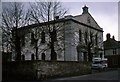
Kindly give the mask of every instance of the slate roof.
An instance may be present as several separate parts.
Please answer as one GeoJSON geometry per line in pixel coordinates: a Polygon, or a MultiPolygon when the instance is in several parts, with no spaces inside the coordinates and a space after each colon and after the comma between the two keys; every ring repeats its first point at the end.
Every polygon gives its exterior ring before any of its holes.
{"type": "Polygon", "coordinates": [[[109,38],[111,39],[104,41],[104,49],[111,49],[116,48],[120,48],[120,41],[117,41],[114,39],[109,38]]]}

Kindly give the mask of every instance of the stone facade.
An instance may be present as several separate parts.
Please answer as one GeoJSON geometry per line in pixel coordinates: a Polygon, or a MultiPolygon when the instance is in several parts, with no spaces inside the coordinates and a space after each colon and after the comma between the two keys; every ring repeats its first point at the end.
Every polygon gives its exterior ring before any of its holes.
{"type": "MultiPolygon", "coordinates": [[[[21,29],[21,32],[18,28],[18,32],[20,39],[21,37],[21,45],[20,43],[21,47],[21,55],[24,55],[25,56],[25,60],[31,60],[32,54],[34,54],[34,57],[32,58],[36,59],[36,44],[38,48],[38,53],[37,51],[38,56],[38,60],[42,60],[42,53],[46,54],[45,55],[45,60],[49,60],[51,59],[50,54],[51,53],[50,49],[50,45],[49,41],[50,43],[50,38],[47,27],[45,26],[47,25],[41,25],[43,26],[39,26],[32,28],[29,29],[29,27],[26,32],[25,29],[21,29]],[[45,36],[45,42],[42,42],[41,36],[42,38],[41,32],[42,34],[42,28],[44,28],[45,36]],[[34,39],[38,39],[38,40],[36,43],[34,40],[32,44],[32,32],[34,35],[33,34],[34,38],[34,39]],[[24,45],[22,45],[22,34],[24,38],[24,45]],[[24,32],[25,34],[22,33],[24,32]]],[[[64,33],[63,28],[58,29],[63,31],[58,32],[57,35],[58,35],[57,40],[54,44],[55,48],[55,51],[60,55],[57,55],[57,60],[63,60],[64,58],[64,54],[63,56],[64,52],[64,49],[63,51],[64,46],[63,35],[64,33]]],[[[52,24],[51,27],[53,26],[52,24]]],[[[61,23],[60,25],[62,25],[61,23]]]]}
{"type": "Polygon", "coordinates": [[[98,25],[94,19],[90,14],[88,11],[88,7],[84,6],[86,7],[83,7],[83,12],[81,15],[75,16],[68,15],[61,19],[57,19],[56,21],[44,22],[45,23],[31,25],[21,28],[18,29],[18,34],[21,39],[21,43],[22,41],[22,37],[24,41],[24,45],[20,44],[21,46],[21,55],[24,55],[25,60],[31,60],[33,53],[33,58],[37,60],[36,51],[37,50],[38,58],[38,60],[42,60],[42,55],[44,52],[45,58],[45,60],[50,60],[51,58],[50,52],[51,54],[50,46],[49,42],[51,41],[50,38],[50,36],[48,30],[48,23],[52,29],[54,26],[57,32],[57,41],[54,42],[55,51],[57,55],[57,60],[62,61],[85,61],[85,55],[87,59],[88,57],[88,43],[90,43],[92,41],[91,47],[89,48],[93,56],[98,56],[103,55],[103,29],[98,25]],[[41,34],[43,31],[45,34],[45,42],[43,43],[41,43],[42,39],[40,38],[42,37],[41,34]],[[31,43],[32,37],[32,33],[34,34],[33,37],[38,41],[36,42],[34,41],[32,45],[31,43]],[[37,49],[36,50],[36,44],[38,49],[37,49]],[[93,35],[90,37],[91,33],[93,35]],[[87,35],[84,34],[87,33],[87,35]],[[92,36],[92,40],[91,38],[92,36]]]}

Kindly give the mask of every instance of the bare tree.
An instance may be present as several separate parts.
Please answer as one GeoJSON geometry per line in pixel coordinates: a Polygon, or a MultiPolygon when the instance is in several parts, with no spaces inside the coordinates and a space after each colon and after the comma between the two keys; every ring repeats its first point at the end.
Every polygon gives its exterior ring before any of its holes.
{"type": "MultiPolygon", "coordinates": [[[[48,22],[52,21],[54,22],[57,20],[55,19],[62,18],[67,12],[67,10],[63,8],[62,7],[61,3],[57,1],[52,1],[52,0],[48,2],[47,0],[43,1],[45,2],[40,2],[30,3],[31,11],[31,21],[34,21],[34,23],[48,22]]],[[[48,32],[49,38],[50,36],[49,41],[49,43],[50,47],[49,47],[51,50],[51,60],[56,60],[57,56],[56,57],[56,53],[54,49],[54,42],[57,41],[57,36],[58,38],[57,34],[58,34],[57,32],[61,29],[59,29],[61,25],[57,25],[57,26],[54,24],[51,26],[49,23],[46,25],[47,29],[42,28],[44,27],[39,28],[42,30],[42,33],[46,32],[44,31],[48,32]]],[[[38,53],[37,55],[38,48],[37,44],[36,47],[36,59],[38,59],[38,53]]],[[[37,41],[36,39],[36,44],[38,43],[38,40],[37,41]]],[[[37,28],[36,30],[38,30],[37,28]]],[[[38,38],[40,37],[36,38],[38,39],[38,38]]]]}
{"type": "Polygon", "coordinates": [[[19,2],[4,2],[2,6],[3,11],[2,14],[2,28],[1,26],[3,33],[3,38],[2,36],[3,40],[3,46],[8,47],[10,51],[12,51],[14,47],[15,51],[15,59],[17,60],[21,60],[21,56],[20,41],[20,37],[18,37],[17,30],[19,28],[28,24],[29,18],[29,13],[27,9],[25,11],[24,6],[24,4],[19,2]]]}
{"type": "MultiPolygon", "coordinates": [[[[85,32],[83,34],[85,42],[86,49],[88,53],[88,61],[90,61],[91,62],[93,57],[93,53],[92,55],[91,50],[94,49],[95,53],[96,55],[97,53],[95,49],[95,48],[98,48],[98,44],[99,46],[101,42],[98,42],[98,38],[99,38],[98,34],[93,32],[90,30],[91,31],[85,30],[85,32]]],[[[86,59],[87,59],[86,55],[85,58],[86,59]]]]}

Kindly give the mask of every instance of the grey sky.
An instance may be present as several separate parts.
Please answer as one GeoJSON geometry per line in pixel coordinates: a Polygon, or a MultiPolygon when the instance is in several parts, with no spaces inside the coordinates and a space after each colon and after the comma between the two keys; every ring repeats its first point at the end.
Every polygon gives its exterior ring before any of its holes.
{"type": "Polygon", "coordinates": [[[67,14],[70,14],[74,16],[74,15],[78,15],[82,13],[82,8],[85,4],[86,5],[89,7],[89,11],[90,13],[99,25],[102,29],[103,27],[104,33],[104,40],[106,40],[106,33],[111,33],[111,37],[112,36],[114,35],[116,40],[118,40],[118,3],[116,2],[63,2],[63,4],[62,2],[63,6],[69,9],[69,13],[67,14]]]}
{"type": "Polygon", "coordinates": [[[111,37],[112,36],[114,35],[116,40],[118,40],[118,2],[79,2],[80,1],[78,0],[78,2],[73,2],[74,1],[72,0],[72,2],[68,2],[66,1],[67,2],[62,2],[62,3],[64,7],[69,9],[69,10],[68,14],[71,15],[80,15],[82,12],[82,8],[85,4],[86,5],[89,7],[89,11],[90,13],[99,25],[102,29],[103,27],[104,33],[104,40],[106,40],[106,33],[111,33],[111,37]]]}

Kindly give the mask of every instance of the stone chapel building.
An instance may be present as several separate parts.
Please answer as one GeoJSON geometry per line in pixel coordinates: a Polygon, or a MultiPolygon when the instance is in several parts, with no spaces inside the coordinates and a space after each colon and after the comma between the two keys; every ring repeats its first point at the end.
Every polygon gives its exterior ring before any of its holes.
{"type": "MultiPolygon", "coordinates": [[[[49,22],[45,22],[38,24],[34,24],[19,28],[20,29],[17,29],[18,36],[20,39],[20,48],[21,58],[25,60],[37,60],[35,59],[42,60],[51,60],[52,57],[50,47],[50,41],[51,43],[50,37],[52,37],[56,39],[54,43],[54,48],[56,55],[56,57],[55,57],[57,61],[88,61],[88,58],[91,54],[92,56],[93,57],[99,57],[104,56],[103,53],[103,30],[97,23],[91,15],[88,10],[88,8],[89,7],[85,6],[82,8],[83,10],[82,14],[75,16],[70,15],[66,16],[63,18],[56,17],[56,20],[51,21],[49,22]],[[53,36],[50,36],[48,32],[48,26],[49,24],[52,31],[53,32],[57,34],[53,36]]],[[[13,57],[14,59],[15,55],[13,52],[13,57]]]]}

